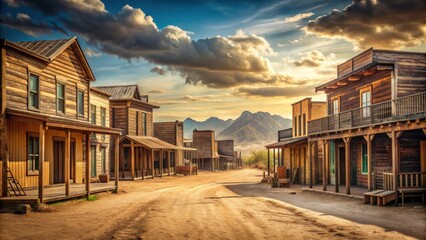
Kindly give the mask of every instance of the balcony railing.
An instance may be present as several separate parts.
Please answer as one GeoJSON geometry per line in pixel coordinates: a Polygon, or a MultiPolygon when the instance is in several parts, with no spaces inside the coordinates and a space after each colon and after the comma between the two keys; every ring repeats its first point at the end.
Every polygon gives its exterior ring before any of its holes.
{"type": "Polygon", "coordinates": [[[360,108],[350,110],[318,119],[313,120],[308,122],[308,134],[315,134],[347,129],[355,128],[401,120],[408,120],[426,116],[426,92],[416,94],[412,95],[360,108]]]}
{"type": "Polygon", "coordinates": [[[280,139],[291,138],[292,136],[292,128],[287,128],[289,129],[279,130],[278,133],[278,141],[282,140],[280,139]]]}

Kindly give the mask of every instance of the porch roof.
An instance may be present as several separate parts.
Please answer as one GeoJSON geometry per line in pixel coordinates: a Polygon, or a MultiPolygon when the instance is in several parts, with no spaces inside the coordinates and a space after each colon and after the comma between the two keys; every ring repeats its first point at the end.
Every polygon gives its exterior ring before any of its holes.
{"type": "Polygon", "coordinates": [[[308,137],[301,137],[297,138],[291,138],[285,139],[281,141],[267,145],[266,144],[265,148],[275,148],[284,147],[289,144],[299,142],[306,140],[307,140],[308,137]]]}
{"type": "Polygon", "coordinates": [[[40,112],[34,112],[26,110],[12,108],[8,107],[6,111],[8,115],[33,119],[45,122],[46,126],[61,128],[82,131],[94,133],[106,134],[121,135],[121,129],[112,128],[99,126],[92,123],[88,121],[66,118],[68,117],[48,114],[38,113],[40,112]]]}
{"type": "Polygon", "coordinates": [[[177,150],[193,151],[197,151],[199,149],[193,148],[180,146],[176,147],[179,149],[177,150]]]}
{"type": "Polygon", "coordinates": [[[168,149],[179,150],[183,147],[179,147],[159,139],[154,137],[144,136],[129,135],[125,135],[120,141],[127,139],[150,149],[168,149]]]}

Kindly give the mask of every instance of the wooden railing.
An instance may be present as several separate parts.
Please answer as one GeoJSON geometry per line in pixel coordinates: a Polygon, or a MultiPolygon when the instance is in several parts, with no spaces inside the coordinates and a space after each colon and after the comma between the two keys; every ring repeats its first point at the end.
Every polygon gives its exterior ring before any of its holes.
{"type": "Polygon", "coordinates": [[[287,128],[289,129],[279,130],[278,133],[278,141],[282,140],[280,139],[291,138],[292,136],[292,128],[287,128]]]}
{"type": "MultiPolygon", "coordinates": [[[[426,172],[399,172],[401,173],[397,173],[397,187],[398,189],[403,188],[417,188],[426,187],[426,172]]],[[[383,174],[383,190],[392,191],[394,190],[393,183],[393,173],[385,172],[383,174]]]]}
{"type": "Polygon", "coordinates": [[[402,172],[397,174],[397,178],[398,188],[413,188],[426,187],[425,183],[426,177],[426,172],[402,172]]]}
{"type": "Polygon", "coordinates": [[[309,121],[308,124],[308,134],[315,134],[339,130],[354,128],[400,120],[408,120],[426,116],[426,92],[416,94],[372,105],[366,107],[358,108],[342,112],[322,118],[309,121]]]}
{"type": "Polygon", "coordinates": [[[372,62],[373,60],[373,49],[368,49],[370,50],[365,51],[351,59],[337,66],[337,75],[338,77],[351,72],[372,62]]]}

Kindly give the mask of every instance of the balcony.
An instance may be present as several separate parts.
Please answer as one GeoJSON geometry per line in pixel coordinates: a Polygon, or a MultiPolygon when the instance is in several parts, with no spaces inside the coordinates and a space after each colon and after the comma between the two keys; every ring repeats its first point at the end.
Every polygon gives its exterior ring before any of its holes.
{"type": "Polygon", "coordinates": [[[281,141],[282,139],[291,138],[292,136],[292,128],[287,128],[289,129],[286,129],[278,131],[278,141],[281,141]]]}
{"type": "Polygon", "coordinates": [[[355,128],[358,128],[373,125],[420,118],[426,117],[426,92],[420,93],[404,97],[398,98],[394,100],[383,102],[369,106],[350,110],[342,112],[322,118],[312,120],[308,122],[308,135],[324,133],[355,128]]]}

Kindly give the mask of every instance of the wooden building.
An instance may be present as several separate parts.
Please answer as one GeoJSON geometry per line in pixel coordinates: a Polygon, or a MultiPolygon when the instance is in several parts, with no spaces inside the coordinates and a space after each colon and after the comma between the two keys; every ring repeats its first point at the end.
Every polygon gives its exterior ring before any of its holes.
{"type": "Polygon", "coordinates": [[[16,190],[38,188],[33,197],[41,202],[51,200],[53,196],[44,196],[45,186],[52,185],[60,186],[59,196],[55,194],[54,199],[64,199],[75,196],[75,192],[71,191],[71,187],[85,183],[78,194],[89,195],[92,191],[90,182],[92,167],[89,160],[93,154],[91,146],[92,134],[119,135],[121,130],[98,125],[91,123],[91,85],[95,78],[76,38],[71,39],[24,42],[12,42],[8,40],[1,40],[1,114],[0,122],[1,168],[1,196],[5,198],[12,195],[25,195],[16,190]],[[20,184],[14,184],[12,180],[16,180],[20,184]]]}
{"type": "Polygon", "coordinates": [[[237,169],[238,159],[234,150],[234,140],[217,140],[219,159],[219,170],[226,170],[237,169]]]}
{"type": "Polygon", "coordinates": [[[172,165],[181,166],[197,165],[197,160],[196,149],[189,147],[184,146],[184,141],[183,134],[184,130],[182,121],[176,121],[174,122],[154,122],[154,137],[158,138],[164,141],[174,145],[180,148],[171,153],[172,155],[171,159],[173,160],[172,165]],[[176,164],[173,162],[176,161],[176,164]]]}
{"type": "Polygon", "coordinates": [[[287,175],[293,182],[301,184],[316,183],[320,181],[321,175],[320,166],[317,164],[322,162],[321,154],[317,154],[322,152],[322,147],[316,145],[308,144],[308,121],[326,116],[326,110],[327,106],[325,102],[312,101],[311,97],[304,99],[292,104],[292,128],[278,131],[278,142],[266,146],[268,153],[268,175],[270,175],[270,167],[272,165],[274,174],[276,171],[276,166],[285,166],[288,170],[287,175]],[[310,161],[310,153],[317,159],[312,164],[310,161]],[[312,176],[309,174],[311,169],[313,169],[312,176]],[[272,158],[272,164],[270,162],[272,158]]]}
{"type": "Polygon", "coordinates": [[[219,162],[218,145],[215,139],[215,132],[212,130],[200,130],[194,129],[193,134],[192,147],[197,149],[198,156],[199,160],[199,166],[198,164],[199,169],[210,170],[214,171],[219,169],[219,162]]]}
{"type": "Polygon", "coordinates": [[[425,178],[426,164],[426,70],[426,53],[419,53],[370,49],[337,66],[337,78],[317,87],[315,91],[322,91],[327,94],[328,116],[308,122],[309,142],[314,142],[324,146],[328,150],[322,153],[326,161],[322,161],[323,179],[323,189],[327,191],[327,184],[333,184],[336,192],[340,192],[339,185],[343,185],[346,193],[351,194],[351,186],[365,187],[365,190],[381,189],[390,191],[392,200],[409,188],[419,189],[426,186],[425,178]]]}
{"type": "MultiPolygon", "coordinates": [[[[159,108],[159,106],[149,103],[147,95],[141,95],[137,85],[125,85],[121,86],[98,86],[96,88],[111,95],[110,100],[110,119],[112,127],[121,129],[123,134],[120,138],[119,178],[132,180],[150,178],[157,176],[162,176],[166,172],[169,176],[173,173],[176,162],[173,159],[175,150],[179,150],[179,147],[154,137],[153,110],[159,108]]],[[[114,158],[114,154],[112,151],[110,155],[112,161],[114,158]]],[[[112,167],[110,171],[116,171],[112,167]]]]}

